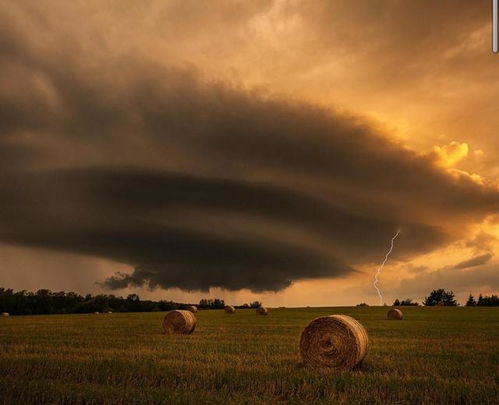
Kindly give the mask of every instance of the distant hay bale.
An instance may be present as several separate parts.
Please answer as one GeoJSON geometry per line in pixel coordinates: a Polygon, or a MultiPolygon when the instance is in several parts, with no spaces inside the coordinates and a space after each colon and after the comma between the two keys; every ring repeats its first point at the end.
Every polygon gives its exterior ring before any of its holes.
{"type": "Polygon", "coordinates": [[[114,312],[112,311],[107,311],[108,314],[112,314],[114,312]]]}
{"type": "Polygon", "coordinates": [[[101,312],[98,311],[94,312],[94,314],[101,314],[99,313],[101,312]]]}
{"type": "Polygon", "coordinates": [[[2,316],[7,317],[11,315],[7,312],[3,312],[2,315],[2,316]]]}
{"type": "Polygon", "coordinates": [[[228,305],[226,305],[225,308],[224,307],[226,313],[230,314],[234,314],[236,310],[235,307],[228,305]]]}
{"type": "Polygon", "coordinates": [[[351,369],[362,361],[367,354],[368,346],[368,336],[366,331],[362,325],[356,320],[346,315],[331,315],[314,319],[303,331],[301,335],[300,346],[300,353],[304,364],[311,367],[322,367],[334,369],[351,369]]]}
{"type": "Polygon", "coordinates": [[[259,307],[256,309],[256,313],[259,315],[268,315],[268,312],[267,308],[263,307],[259,307]]]}
{"type": "Polygon", "coordinates": [[[194,332],[197,322],[195,315],[191,312],[187,310],[172,310],[167,313],[164,318],[163,323],[163,329],[165,334],[190,334],[194,332]]]}
{"type": "Polygon", "coordinates": [[[389,310],[387,314],[387,318],[391,320],[401,320],[403,319],[403,315],[402,311],[398,309],[393,308],[389,310]]]}
{"type": "Polygon", "coordinates": [[[184,308],[192,313],[197,313],[198,310],[196,306],[192,305],[188,305],[190,306],[187,306],[184,308]]]}

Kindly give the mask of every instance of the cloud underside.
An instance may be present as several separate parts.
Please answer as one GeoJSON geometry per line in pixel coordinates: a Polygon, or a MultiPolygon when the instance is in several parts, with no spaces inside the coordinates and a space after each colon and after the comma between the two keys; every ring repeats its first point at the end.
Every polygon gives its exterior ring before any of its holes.
{"type": "Polygon", "coordinates": [[[457,270],[466,269],[483,265],[487,263],[492,259],[493,255],[490,253],[486,253],[481,255],[473,257],[471,259],[463,261],[453,266],[452,268],[457,270]]]}
{"type": "Polygon", "coordinates": [[[222,81],[206,82],[195,69],[178,69],[122,56],[105,57],[95,53],[92,63],[85,63],[89,55],[61,39],[52,48],[42,45],[2,15],[0,22],[5,29],[0,42],[0,236],[2,242],[106,258],[135,267],[131,274],[117,274],[103,283],[110,288],[124,288],[128,285],[203,290],[216,286],[234,290],[248,288],[254,291],[279,290],[300,279],[344,276],[355,271],[358,266],[379,261],[396,229],[403,230],[392,258],[403,260],[462,238],[467,227],[498,210],[499,194],[495,187],[479,184],[464,173],[449,173],[431,157],[416,154],[390,141],[374,125],[355,115],[325,110],[309,104],[244,89],[222,81]]]}
{"type": "Polygon", "coordinates": [[[497,292],[499,288],[499,284],[497,276],[498,267],[497,263],[477,264],[472,266],[473,270],[468,269],[468,266],[455,268],[457,267],[450,266],[432,271],[427,268],[421,269],[427,271],[422,271],[413,278],[402,280],[397,289],[397,294],[406,294],[407,296],[416,295],[425,296],[430,291],[438,286],[445,286],[445,288],[461,294],[467,294],[473,291],[489,291],[493,293],[497,292]]]}

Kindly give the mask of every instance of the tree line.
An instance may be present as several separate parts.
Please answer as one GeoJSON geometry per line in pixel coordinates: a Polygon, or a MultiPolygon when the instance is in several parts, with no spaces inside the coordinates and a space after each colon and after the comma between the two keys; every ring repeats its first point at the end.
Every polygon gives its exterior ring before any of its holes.
{"type": "MultiPolygon", "coordinates": [[[[179,303],[166,300],[155,301],[151,300],[141,300],[137,294],[130,294],[125,298],[120,296],[99,294],[95,295],[88,294],[84,296],[73,292],[53,292],[47,289],[41,289],[35,292],[30,292],[23,290],[15,292],[11,289],[0,288],[0,313],[5,312],[14,315],[85,313],[104,312],[142,312],[165,311],[182,308],[188,305],[196,305],[201,309],[223,309],[225,305],[224,299],[201,299],[198,304],[179,303]]],[[[422,304],[426,306],[455,306],[459,305],[456,300],[453,292],[442,289],[432,291],[422,304]]],[[[480,294],[477,300],[470,294],[465,306],[499,306],[499,299],[497,295],[484,296],[480,294]]],[[[401,300],[395,299],[393,306],[416,306],[420,304],[409,299],[401,300]]],[[[261,302],[256,301],[249,304],[240,305],[235,307],[241,309],[261,307],[261,302]]],[[[358,305],[368,306],[364,303],[358,305]]]]}
{"type": "MultiPolygon", "coordinates": [[[[214,299],[201,299],[197,307],[201,309],[223,309],[225,306],[225,301],[220,299],[216,298],[214,299]]],[[[253,303],[235,306],[236,309],[243,309],[258,308],[262,306],[262,303],[258,301],[251,302],[253,303]]]]}
{"type": "MultiPolygon", "coordinates": [[[[5,312],[14,315],[57,314],[82,313],[109,312],[142,312],[165,311],[184,308],[188,305],[196,305],[201,309],[223,309],[225,305],[224,300],[218,298],[212,299],[201,299],[199,304],[178,303],[173,301],[163,300],[158,301],[148,300],[141,300],[137,294],[130,294],[125,298],[120,296],[99,294],[95,295],[88,294],[83,296],[74,292],[53,292],[47,289],[41,289],[35,292],[30,292],[25,290],[17,291],[0,287],[0,313],[5,312]]],[[[236,308],[255,308],[262,305],[258,301],[250,304],[241,305],[236,308]]]]}
{"type": "MultiPolygon", "coordinates": [[[[423,304],[425,306],[458,306],[459,304],[456,300],[453,291],[447,291],[444,289],[435,289],[424,299],[423,304]]],[[[499,298],[497,295],[483,296],[481,293],[476,301],[472,294],[470,294],[465,306],[499,306],[499,298]]],[[[415,306],[420,305],[416,302],[414,302],[410,299],[402,300],[396,299],[393,304],[393,306],[415,306]]]]}

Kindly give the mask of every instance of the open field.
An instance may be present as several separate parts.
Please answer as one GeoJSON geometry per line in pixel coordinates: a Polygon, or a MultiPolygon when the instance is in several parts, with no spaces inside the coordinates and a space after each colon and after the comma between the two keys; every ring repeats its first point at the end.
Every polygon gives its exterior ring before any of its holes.
{"type": "Polygon", "coordinates": [[[289,401],[293,403],[370,403],[389,404],[438,403],[499,404],[498,375],[499,353],[499,308],[404,308],[404,321],[385,320],[387,308],[343,308],[273,309],[267,317],[255,315],[254,310],[240,310],[232,316],[220,311],[199,311],[197,332],[190,336],[166,336],[161,334],[161,323],[164,313],[32,316],[0,318],[0,403],[276,403],[289,401]],[[301,331],[313,318],[334,313],[348,314],[362,322],[370,336],[370,351],[365,361],[357,370],[338,373],[309,370],[300,365],[298,346],[301,331]]]}

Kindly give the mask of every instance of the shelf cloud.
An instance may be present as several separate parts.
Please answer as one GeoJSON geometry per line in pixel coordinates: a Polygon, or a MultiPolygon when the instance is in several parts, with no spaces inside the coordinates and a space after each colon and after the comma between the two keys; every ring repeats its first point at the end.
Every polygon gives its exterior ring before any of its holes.
{"type": "MultiPolygon", "coordinates": [[[[308,102],[246,88],[223,79],[208,80],[194,67],[134,58],[129,54],[88,48],[74,38],[59,36],[43,16],[32,17],[52,35],[45,42],[30,34],[32,28],[20,23],[23,12],[6,5],[0,16],[0,166],[0,242],[105,258],[134,267],[132,273],[120,273],[100,282],[112,289],[134,286],[204,290],[217,286],[232,290],[279,291],[299,279],[343,277],[380,258],[390,237],[398,229],[403,230],[392,259],[405,260],[463,238],[467,228],[499,210],[499,190],[494,183],[443,167],[432,154],[417,153],[391,140],[389,133],[358,114],[323,108],[308,102]]],[[[492,256],[484,255],[458,265],[458,269],[485,264],[492,256]]]]}

